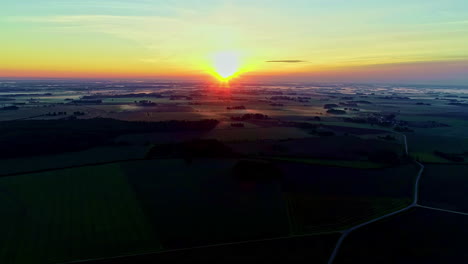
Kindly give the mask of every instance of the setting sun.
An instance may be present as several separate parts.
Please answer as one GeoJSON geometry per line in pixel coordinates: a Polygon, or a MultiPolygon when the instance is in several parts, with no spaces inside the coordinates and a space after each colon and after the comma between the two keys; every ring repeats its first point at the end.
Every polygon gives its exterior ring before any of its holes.
{"type": "Polygon", "coordinates": [[[239,72],[240,62],[239,54],[235,52],[227,51],[222,52],[218,52],[213,55],[213,69],[216,76],[221,80],[228,80],[235,76],[239,72]]]}

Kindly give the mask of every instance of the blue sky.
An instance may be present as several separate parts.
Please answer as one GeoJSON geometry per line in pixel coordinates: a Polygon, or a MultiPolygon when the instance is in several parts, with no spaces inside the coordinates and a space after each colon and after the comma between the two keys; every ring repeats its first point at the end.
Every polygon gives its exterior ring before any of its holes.
{"type": "Polygon", "coordinates": [[[78,1],[38,0],[8,1],[2,0],[0,12],[0,38],[3,48],[0,52],[0,75],[36,76],[58,74],[62,76],[94,75],[153,76],[187,76],[202,75],[210,71],[210,56],[223,51],[237,53],[241,62],[239,69],[251,75],[296,77],[301,78],[346,78],[372,69],[374,76],[385,76],[387,65],[405,64],[405,72],[400,73],[392,70],[391,77],[412,81],[425,81],[421,76],[413,80],[407,76],[408,65],[414,65],[410,71],[419,72],[425,67],[433,73],[440,73],[439,82],[465,82],[467,78],[464,70],[468,54],[468,1],[413,0],[379,1],[336,0],[328,1],[300,0],[278,1],[255,0],[219,1],[214,0],[156,1],[147,0],[131,1],[124,0],[78,1]],[[276,60],[296,60],[302,63],[264,63],[276,60]]]}

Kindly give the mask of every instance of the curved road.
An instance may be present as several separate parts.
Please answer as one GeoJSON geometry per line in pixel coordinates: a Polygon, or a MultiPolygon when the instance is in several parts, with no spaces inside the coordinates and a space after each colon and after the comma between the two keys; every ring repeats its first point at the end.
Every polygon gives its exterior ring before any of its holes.
{"type": "MultiPolygon", "coordinates": [[[[345,238],[353,231],[370,224],[375,222],[389,217],[403,212],[415,207],[428,209],[433,210],[464,215],[468,215],[468,213],[459,212],[450,210],[424,206],[418,204],[419,198],[419,188],[421,176],[424,171],[425,167],[424,165],[417,161],[414,162],[419,165],[420,169],[417,175],[414,188],[414,193],[413,200],[412,204],[404,208],[369,221],[358,225],[343,231],[342,230],[342,235],[338,241],[328,262],[328,264],[332,264],[333,263],[340,248],[345,238]]],[[[407,139],[406,135],[400,133],[396,133],[403,136],[405,153],[408,155],[408,148],[407,139]]]]}
{"type": "MultiPolygon", "coordinates": [[[[422,174],[424,170],[424,165],[418,162],[416,162],[420,167],[416,180],[414,190],[414,196],[412,204],[404,208],[368,221],[348,229],[344,231],[342,231],[342,235],[338,241],[328,262],[328,264],[332,264],[345,238],[353,231],[362,227],[378,221],[389,217],[403,212],[408,210],[414,207],[417,207],[418,198],[419,194],[419,182],[422,174]]],[[[405,141],[405,146],[406,144],[406,139],[405,141]]]]}

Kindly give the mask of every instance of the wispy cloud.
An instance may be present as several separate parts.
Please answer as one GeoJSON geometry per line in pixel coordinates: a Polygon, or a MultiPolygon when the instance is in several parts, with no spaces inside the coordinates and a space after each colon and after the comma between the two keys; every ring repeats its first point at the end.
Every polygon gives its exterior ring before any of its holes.
{"type": "Polygon", "coordinates": [[[265,62],[270,63],[301,63],[306,62],[308,61],[300,60],[270,60],[265,62]]]}

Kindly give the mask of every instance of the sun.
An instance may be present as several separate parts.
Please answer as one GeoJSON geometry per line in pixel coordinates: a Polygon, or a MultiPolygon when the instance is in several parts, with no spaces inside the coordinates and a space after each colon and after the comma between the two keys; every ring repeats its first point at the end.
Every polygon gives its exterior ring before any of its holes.
{"type": "Polygon", "coordinates": [[[238,74],[240,65],[240,57],[237,52],[229,51],[216,52],[218,53],[213,54],[213,70],[216,77],[222,81],[227,81],[234,77],[238,74]]]}

